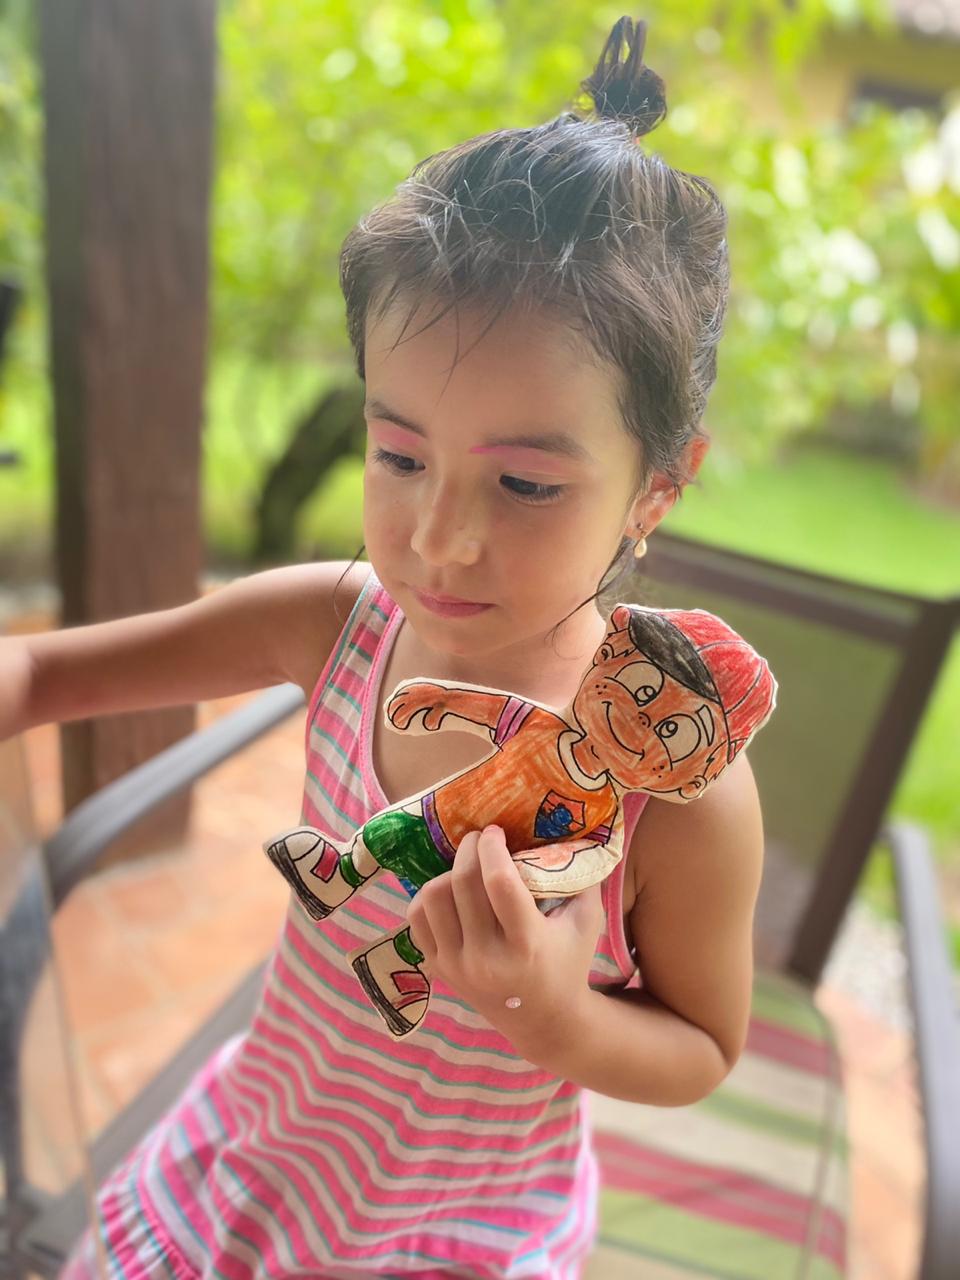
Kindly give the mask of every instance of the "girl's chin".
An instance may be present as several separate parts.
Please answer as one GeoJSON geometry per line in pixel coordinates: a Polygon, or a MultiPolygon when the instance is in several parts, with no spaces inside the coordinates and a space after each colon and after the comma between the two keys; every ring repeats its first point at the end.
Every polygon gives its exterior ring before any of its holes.
{"type": "Polygon", "coordinates": [[[489,624],[489,613],[466,618],[446,618],[418,609],[414,616],[406,615],[421,641],[437,653],[457,657],[479,657],[506,648],[503,634],[496,628],[491,628],[489,624]]]}
{"type": "MultiPolygon", "coordinates": [[[[435,653],[449,658],[489,665],[506,673],[550,666],[547,658],[556,658],[555,647],[551,642],[551,634],[556,622],[551,620],[539,627],[533,619],[525,625],[512,622],[500,607],[469,619],[449,620],[428,615],[420,611],[409,620],[421,642],[435,653]]],[[[505,676],[498,684],[508,688],[510,676],[505,676]]],[[[476,683],[482,684],[486,681],[478,676],[476,683]]],[[[583,667],[590,665],[588,658],[583,667]]]]}

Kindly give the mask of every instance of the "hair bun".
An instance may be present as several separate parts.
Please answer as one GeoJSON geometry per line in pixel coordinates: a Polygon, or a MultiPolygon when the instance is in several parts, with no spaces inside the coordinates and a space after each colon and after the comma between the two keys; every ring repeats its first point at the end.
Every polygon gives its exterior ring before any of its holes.
{"type": "Polygon", "coordinates": [[[593,73],[580,86],[593,100],[595,112],[599,117],[617,119],[627,124],[637,138],[651,132],[665,117],[667,109],[664,84],[660,77],[642,61],[647,31],[646,21],[635,22],[625,15],[613,27],[593,73]],[[627,46],[626,58],[621,62],[621,53],[625,41],[627,46]]]}

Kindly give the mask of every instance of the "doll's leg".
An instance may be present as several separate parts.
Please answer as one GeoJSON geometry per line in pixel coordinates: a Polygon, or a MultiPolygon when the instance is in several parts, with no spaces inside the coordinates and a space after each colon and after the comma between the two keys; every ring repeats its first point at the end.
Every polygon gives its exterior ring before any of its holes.
{"type": "Polygon", "coordinates": [[[365,845],[361,830],[345,851],[311,827],[295,828],[280,836],[264,847],[267,855],[284,876],[309,914],[316,919],[323,919],[350,898],[357,889],[381,869],[365,845]]]}
{"type": "Polygon", "coordinates": [[[356,835],[346,850],[326,839],[322,833],[310,827],[296,828],[281,835],[264,847],[267,855],[288,881],[307,911],[316,919],[323,919],[349,899],[364,884],[384,867],[396,873],[413,893],[431,878],[449,869],[450,864],[435,847],[427,824],[421,815],[419,802],[406,809],[387,810],[373,816],[356,835]]]}
{"type": "Polygon", "coordinates": [[[352,955],[351,963],[364,990],[394,1036],[401,1038],[416,1029],[427,1009],[431,985],[419,966],[424,958],[412,940],[407,927],[396,934],[352,955]]]}

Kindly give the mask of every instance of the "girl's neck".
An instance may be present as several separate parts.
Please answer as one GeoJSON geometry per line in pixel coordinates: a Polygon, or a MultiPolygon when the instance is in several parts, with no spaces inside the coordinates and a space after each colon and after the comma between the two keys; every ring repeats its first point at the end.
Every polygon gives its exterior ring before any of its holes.
{"type": "Polygon", "coordinates": [[[405,618],[401,624],[388,667],[388,678],[397,680],[417,677],[453,681],[508,691],[537,702],[558,706],[571,702],[605,633],[605,622],[593,607],[582,611],[585,616],[572,619],[557,631],[495,652],[464,656],[436,652],[422,643],[405,618]]]}

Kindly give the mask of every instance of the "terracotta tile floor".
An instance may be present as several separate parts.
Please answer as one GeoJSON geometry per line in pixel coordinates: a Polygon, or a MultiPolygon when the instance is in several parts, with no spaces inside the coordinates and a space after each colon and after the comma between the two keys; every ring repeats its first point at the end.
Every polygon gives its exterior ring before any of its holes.
{"type": "MultiPolygon", "coordinates": [[[[287,889],[259,851],[261,839],[297,818],[301,777],[301,723],[296,716],[203,782],[196,790],[189,841],[183,848],[114,866],[79,887],[55,919],[55,942],[86,1133],[95,1132],[131,1097],[158,1066],[231,989],[242,974],[269,949],[281,924],[287,889]]],[[[922,1171],[919,1125],[907,1037],[871,1015],[842,990],[823,987],[818,1001],[836,1025],[847,1069],[852,1209],[849,1274],[856,1280],[913,1280],[919,1238],[922,1171]]],[[[68,1144],[68,1100],[49,1084],[58,1056],[43,1049],[55,1039],[53,1000],[38,1000],[29,1073],[44,1107],[44,1122],[34,1121],[28,1136],[33,1164],[56,1186],[73,1174],[68,1144]],[[61,1100],[55,1115],[46,1108],[52,1091],[61,1100]]],[[[40,829],[50,831],[60,819],[57,730],[45,726],[26,735],[40,829]]],[[[203,720],[236,704],[236,700],[203,709],[203,720]]]]}

